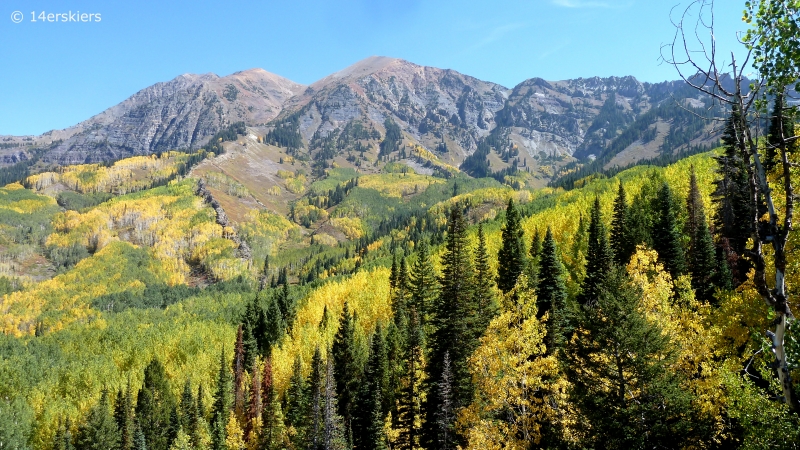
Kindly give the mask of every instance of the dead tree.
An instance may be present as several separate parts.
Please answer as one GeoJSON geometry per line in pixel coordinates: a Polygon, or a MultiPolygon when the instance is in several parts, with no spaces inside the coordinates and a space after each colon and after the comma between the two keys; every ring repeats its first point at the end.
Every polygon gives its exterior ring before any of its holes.
{"type": "Polygon", "coordinates": [[[793,130],[782,130],[777,148],[779,183],[771,182],[759,153],[759,143],[764,131],[760,125],[764,118],[767,94],[784,93],[790,85],[785,77],[771,77],[764,62],[763,40],[757,29],[737,37],[747,53],[740,63],[732,51],[729,62],[718,57],[714,33],[714,0],[695,0],[672,22],[676,30],[672,43],[662,46],[662,59],[676,68],[681,78],[690,86],[737,114],[733,114],[736,140],[735,147],[745,162],[749,183],[748,199],[752,204],[751,230],[752,243],[745,253],[755,271],[753,281],[759,294],[775,313],[774,330],[766,330],[776,360],[773,364],[782,387],[784,401],[794,412],[800,412],[800,405],[792,387],[784,341],[785,333],[794,318],[789,306],[785,281],[786,269],[786,245],[793,230],[793,218],[795,197],[793,183],[796,176],[791,170],[798,165],[789,159],[788,144],[795,138],[793,130]],[[760,69],[754,80],[748,80],[745,73],[751,63],[760,69]],[[785,203],[781,211],[775,203],[777,196],[782,196],[785,203]],[[765,257],[765,248],[772,248],[772,259],[765,257]],[[774,280],[768,280],[768,273],[774,269],[774,280]],[[767,219],[762,218],[765,210],[767,219]]]}

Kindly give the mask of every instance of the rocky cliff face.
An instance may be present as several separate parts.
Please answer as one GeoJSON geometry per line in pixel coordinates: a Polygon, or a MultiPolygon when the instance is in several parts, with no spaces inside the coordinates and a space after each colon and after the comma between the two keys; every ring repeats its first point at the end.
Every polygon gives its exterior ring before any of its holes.
{"type": "Polygon", "coordinates": [[[350,123],[357,121],[369,128],[384,131],[384,122],[388,118],[397,123],[408,138],[428,148],[433,148],[444,140],[450,145],[452,160],[457,161],[476,148],[478,140],[488,134],[495,126],[495,115],[505,103],[509,90],[497,84],[483,81],[449,70],[421,66],[402,60],[383,57],[371,57],[311,85],[300,95],[288,101],[281,117],[299,117],[299,130],[305,140],[310,141],[316,136],[325,136],[337,129],[342,130],[350,123]]]}
{"type": "Polygon", "coordinates": [[[253,69],[222,77],[212,74],[199,75],[185,74],[167,82],[155,84],[138,92],[123,102],[69,129],[58,133],[64,135],[63,142],[43,157],[44,161],[70,164],[110,160],[132,155],[139,155],[174,149],[196,148],[204,144],[208,138],[229,124],[240,121],[250,124],[265,123],[277,116],[286,100],[302,90],[304,86],[260,69],[253,69]]]}

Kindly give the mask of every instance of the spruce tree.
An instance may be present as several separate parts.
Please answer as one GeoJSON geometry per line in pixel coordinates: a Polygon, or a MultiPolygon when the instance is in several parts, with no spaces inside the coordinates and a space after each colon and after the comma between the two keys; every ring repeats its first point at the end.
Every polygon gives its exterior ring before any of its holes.
{"type": "Polygon", "coordinates": [[[475,274],[473,299],[474,311],[471,312],[471,316],[475,318],[475,323],[471,326],[473,333],[472,339],[479,339],[483,334],[491,321],[499,313],[499,308],[495,296],[494,285],[494,279],[489,262],[489,257],[486,245],[486,238],[484,233],[482,223],[478,228],[478,245],[475,251],[475,274]]]}
{"type": "Polygon", "coordinates": [[[257,296],[247,303],[242,322],[243,332],[243,342],[245,358],[245,367],[251,367],[260,351],[258,339],[264,335],[263,323],[263,313],[259,305],[257,296]]]}
{"type": "Polygon", "coordinates": [[[539,232],[538,228],[535,230],[530,249],[526,272],[528,279],[528,285],[531,289],[535,289],[538,283],[539,271],[539,259],[542,248],[542,237],[539,232]]]}
{"type": "Polygon", "coordinates": [[[333,342],[332,352],[336,386],[336,390],[338,394],[338,408],[337,413],[342,416],[347,442],[352,442],[350,431],[352,427],[352,414],[358,386],[358,372],[355,342],[355,333],[354,318],[350,315],[348,303],[345,302],[338,329],[333,342]]]}
{"type": "MultiPolygon", "coordinates": [[[[751,205],[749,181],[742,149],[744,141],[743,131],[737,127],[741,122],[739,110],[734,109],[728,119],[721,138],[724,154],[716,158],[718,162],[716,188],[712,196],[712,201],[718,205],[714,221],[714,228],[720,241],[724,239],[729,243],[731,250],[739,256],[743,255],[747,242],[750,237],[754,212],[751,205]]],[[[734,276],[742,282],[745,278],[749,264],[743,258],[739,258],[734,276]]]]}
{"type": "Polygon", "coordinates": [[[233,404],[233,384],[232,377],[225,359],[224,350],[222,350],[220,358],[220,367],[218,375],[212,408],[211,422],[212,450],[225,450],[226,434],[226,426],[229,420],[229,413],[233,404]]]}
{"type": "Polygon", "coordinates": [[[571,385],[570,400],[592,429],[581,446],[585,448],[665,448],[686,440],[691,433],[696,432],[690,416],[691,400],[687,391],[683,389],[681,377],[670,368],[675,356],[669,337],[663,333],[658,324],[648,320],[640,308],[641,291],[631,283],[622,269],[616,268],[604,280],[593,307],[581,307],[574,319],[581,330],[581,339],[572,340],[563,354],[566,359],[564,368],[571,385]]]}
{"type": "Polygon", "coordinates": [[[410,313],[409,332],[405,352],[406,358],[404,366],[405,372],[402,382],[401,394],[399,400],[398,418],[399,432],[399,449],[412,450],[420,446],[420,432],[419,425],[421,414],[421,378],[423,371],[423,352],[424,340],[422,331],[416,311],[412,308],[410,313]]]}
{"type": "Polygon", "coordinates": [[[114,408],[114,416],[120,436],[120,450],[133,450],[134,442],[134,438],[133,395],[130,380],[129,378],[125,392],[119,390],[114,408]]]}
{"type": "Polygon", "coordinates": [[[628,226],[629,209],[627,203],[626,195],[623,184],[619,183],[617,198],[615,198],[610,236],[610,245],[614,255],[614,260],[617,265],[621,267],[626,267],[635,250],[636,245],[630,232],[628,226]]]}
{"type": "Polygon", "coordinates": [[[660,261],[664,264],[665,269],[676,279],[687,272],[687,268],[685,254],[681,242],[681,234],[678,226],[673,204],[674,202],[672,191],[668,184],[664,182],[659,192],[656,202],[656,209],[657,213],[652,233],[654,242],[654,248],[658,253],[660,261]]]}
{"type": "Polygon", "coordinates": [[[267,307],[264,313],[264,320],[265,324],[263,337],[262,352],[265,356],[270,356],[273,346],[277,345],[283,335],[286,328],[286,323],[280,307],[280,299],[272,297],[267,300],[267,307]]]}
{"type": "Polygon", "coordinates": [[[522,229],[520,215],[512,199],[509,199],[506,211],[506,224],[502,231],[502,246],[498,255],[498,274],[497,285],[503,293],[507,293],[513,289],[519,276],[524,270],[526,266],[525,255],[524,233],[522,229]]]}
{"type": "Polygon", "coordinates": [[[588,234],[589,232],[586,262],[586,274],[582,286],[582,290],[578,297],[578,303],[585,305],[590,305],[598,298],[601,288],[613,266],[613,256],[609,244],[601,214],[599,197],[596,197],[591,213],[588,234]]]}
{"type": "Polygon", "coordinates": [[[713,240],[703,215],[700,219],[699,224],[691,243],[691,261],[692,265],[691,276],[691,283],[698,299],[712,303],[715,302],[714,295],[716,286],[719,286],[719,282],[723,282],[723,287],[728,284],[722,279],[716,273],[719,268],[716,251],[713,240]]]}
{"type": "Polygon", "coordinates": [[[255,435],[256,423],[262,415],[263,405],[261,391],[261,385],[260,373],[257,364],[252,363],[251,378],[251,386],[249,390],[249,395],[247,409],[244,426],[244,436],[246,442],[255,442],[257,436],[255,435]]]}
{"type": "Polygon", "coordinates": [[[543,243],[541,257],[540,268],[541,276],[537,293],[538,316],[541,317],[549,311],[549,318],[547,324],[547,334],[546,341],[549,353],[562,344],[562,337],[567,330],[566,313],[566,306],[567,292],[564,280],[564,270],[559,258],[556,243],[548,226],[543,243]]]}
{"type": "Polygon", "coordinates": [[[260,390],[262,397],[262,423],[259,450],[271,450],[275,448],[280,436],[283,426],[283,418],[278,399],[273,386],[272,367],[272,363],[271,358],[267,358],[264,363],[263,373],[261,378],[262,386],[260,390]]]}
{"type": "Polygon", "coordinates": [[[148,449],[145,435],[141,428],[141,426],[137,424],[134,431],[134,446],[135,450],[146,450],[148,449]]]}
{"type": "Polygon", "coordinates": [[[242,325],[240,324],[237,331],[236,340],[234,348],[234,357],[232,363],[233,377],[233,396],[234,402],[233,406],[236,417],[241,421],[244,415],[245,400],[244,385],[245,360],[242,325]]]}
{"type": "Polygon", "coordinates": [[[781,151],[785,148],[787,153],[794,153],[796,146],[796,141],[785,141],[795,136],[794,122],[791,117],[787,112],[788,108],[786,106],[783,92],[779,92],[775,97],[773,104],[773,109],[769,121],[766,150],[763,165],[768,172],[772,171],[780,164],[781,158],[781,151]]]}
{"type": "Polygon", "coordinates": [[[77,450],[105,450],[118,448],[119,444],[119,432],[110,409],[108,394],[107,390],[103,389],[99,402],[90,410],[85,423],[78,430],[75,441],[75,446],[77,450]]]}
{"type": "Polygon", "coordinates": [[[443,366],[442,377],[438,384],[439,398],[440,402],[437,413],[437,425],[439,429],[438,442],[437,448],[444,450],[449,450],[454,448],[454,438],[455,412],[453,403],[452,388],[452,373],[449,355],[446,352],[443,366]]]}
{"type": "Polygon", "coordinates": [[[169,434],[171,427],[171,414],[177,404],[170,388],[163,365],[158,359],[154,358],[145,369],[143,386],[137,397],[136,418],[144,434],[148,450],[167,450],[169,446],[169,434]]]}
{"type": "Polygon", "coordinates": [[[716,258],[717,264],[715,274],[714,284],[723,290],[733,290],[733,279],[728,257],[728,252],[725,245],[721,245],[716,248],[716,258]]]}
{"type": "Polygon", "coordinates": [[[348,441],[346,437],[347,430],[344,425],[342,417],[337,413],[337,401],[335,371],[331,358],[328,358],[325,372],[324,395],[324,439],[323,448],[326,450],[345,450],[349,448],[348,441]]]}
{"type": "Polygon", "coordinates": [[[361,449],[385,448],[386,444],[383,430],[384,422],[389,405],[384,405],[384,393],[388,387],[388,363],[384,337],[380,323],[371,337],[369,358],[365,367],[357,402],[358,406],[354,412],[353,423],[353,430],[354,448],[361,449]]]}
{"type": "Polygon", "coordinates": [[[419,314],[421,321],[424,327],[427,323],[432,306],[437,293],[438,285],[433,266],[430,256],[427,242],[423,239],[419,245],[417,251],[417,257],[411,268],[410,279],[410,302],[419,314]]]}
{"type": "Polygon", "coordinates": [[[196,429],[198,421],[196,417],[198,413],[194,395],[192,390],[190,381],[187,379],[184,386],[180,401],[180,412],[179,417],[180,429],[183,429],[187,434],[195,445],[197,444],[196,439],[198,429],[196,429]]]}
{"type": "Polygon", "coordinates": [[[70,421],[68,417],[64,423],[59,420],[59,425],[53,440],[53,450],[75,450],[72,437],[70,421]]]}
{"type": "Polygon", "coordinates": [[[311,369],[307,383],[308,389],[308,397],[309,401],[307,405],[306,418],[307,428],[306,432],[307,448],[310,450],[324,450],[324,413],[325,377],[326,365],[323,361],[319,346],[317,344],[314,354],[312,358],[311,369]]]}
{"type": "Polygon", "coordinates": [[[466,222],[463,216],[460,205],[454,205],[450,212],[446,246],[442,261],[442,275],[440,279],[441,288],[434,308],[433,331],[430,342],[430,355],[427,361],[427,400],[425,406],[425,422],[423,426],[423,443],[429,447],[434,446],[437,438],[436,416],[439,399],[435,385],[441,378],[445,353],[449,353],[453,369],[453,396],[456,407],[466,406],[471,402],[472,394],[471,378],[467,365],[467,360],[479,343],[474,338],[475,334],[471,326],[476,320],[470,315],[474,308],[474,273],[466,233],[466,222]]]}
{"type": "Polygon", "coordinates": [[[398,273],[397,256],[394,251],[392,254],[392,263],[390,271],[390,290],[394,291],[397,287],[398,273]]]}
{"type": "Polygon", "coordinates": [[[285,394],[286,414],[286,425],[294,428],[295,434],[292,440],[297,448],[305,444],[306,417],[307,405],[306,383],[302,373],[302,365],[299,354],[294,361],[293,370],[289,386],[285,394]]]}

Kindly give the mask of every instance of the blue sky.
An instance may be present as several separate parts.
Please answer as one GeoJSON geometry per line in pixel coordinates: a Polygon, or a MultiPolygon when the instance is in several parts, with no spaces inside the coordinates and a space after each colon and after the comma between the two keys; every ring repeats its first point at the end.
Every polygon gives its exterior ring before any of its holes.
{"type": "MultiPolygon", "coordinates": [[[[146,86],[189,72],[227,74],[257,66],[305,85],[369,56],[380,55],[402,58],[419,64],[451,69],[509,87],[534,76],[550,80],[593,76],[632,75],[644,81],[656,82],[678,78],[672,67],[658,62],[660,45],[671,40],[674,31],[669,19],[672,6],[681,5],[677,0],[474,0],[378,0],[190,1],[141,0],[121,2],[69,0],[65,1],[0,0],[0,134],[35,134],[71,126],[119,102],[146,86]],[[100,23],[64,23],[30,22],[32,13],[101,13],[100,23]],[[23,12],[22,23],[11,21],[13,11],[23,12]]],[[[741,18],[744,0],[716,0],[717,45],[728,52],[737,48],[736,32],[744,29],[741,18]]]]}

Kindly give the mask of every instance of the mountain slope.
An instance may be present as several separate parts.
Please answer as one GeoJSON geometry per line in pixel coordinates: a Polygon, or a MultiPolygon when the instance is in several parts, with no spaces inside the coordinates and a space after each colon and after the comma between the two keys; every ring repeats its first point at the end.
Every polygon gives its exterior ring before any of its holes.
{"type": "Polygon", "coordinates": [[[45,161],[69,164],[110,160],[132,155],[139,155],[174,149],[196,148],[205,143],[207,139],[228,124],[240,121],[251,123],[265,123],[277,116],[286,100],[301,90],[304,86],[260,69],[252,69],[223,77],[212,74],[199,75],[185,74],[165,83],[158,83],[140,91],[121,103],[65,131],[64,141],[43,157],[45,161]]]}

